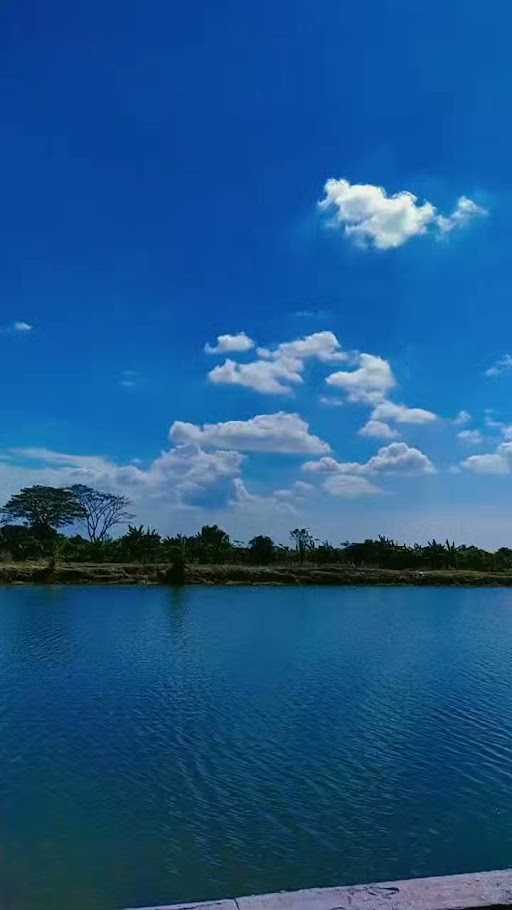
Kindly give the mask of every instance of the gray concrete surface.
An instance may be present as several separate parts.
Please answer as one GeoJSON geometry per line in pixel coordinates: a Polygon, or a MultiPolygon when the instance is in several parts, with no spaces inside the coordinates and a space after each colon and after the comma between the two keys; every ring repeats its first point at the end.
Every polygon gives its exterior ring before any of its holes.
{"type": "Polygon", "coordinates": [[[233,898],[217,901],[167,904],[156,907],[137,908],[140,910],[463,910],[471,908],[492,908],[512,906],[512,868],[506,870],[359,885],[266,894],[233,898]]]}

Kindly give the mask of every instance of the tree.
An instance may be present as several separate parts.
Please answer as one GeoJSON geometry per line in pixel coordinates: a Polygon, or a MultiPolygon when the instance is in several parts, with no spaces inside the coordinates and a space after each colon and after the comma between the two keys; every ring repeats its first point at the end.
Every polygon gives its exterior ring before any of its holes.
{"type": "Polygon", "coordinates": [[[127,533],[116,542],[118,546],[121,556],[124,559],[139,561],[144,563],[151,562],[157,562],[161,543],[161,536],[156,530],[149,527],[145,528],[142,524],[138,527],[129,525],[127,533]]]}
{"type": "Polygon", "coordinates": [[[255,564],[265,565],[273,561],[275,554],[275,546],[273,541],[269,536],[259,535],[249,541],[248,545],[251,559],[255,564]]]}
{"type": "Polygon", "coordinates": [[[307,552],[315,548],[315,541],[309,529],[303,528],[302,529],[297,528],[289,532],[290,536],[294,541],[300,564],[303,563],[307,552]]]}
{"type": "Polygon", "coordinates": [[[129,499],[123,496],[96,490],[83,484],[77,484],[70,488],[83,510],[83,519],[86,525],[89,539],[92,543],[105,541],[110,530],[117,525],[129,522],[134,516],[127,510],[130,503],[129,499]]]}
{"type": "Polygon", "coordinates": [[[200,558],[205,559],[209,562],[219,562],[224,560],[231,548],[231,543],[229,534],[216,525],[209,526],[205,525],[196,537],[200,558]]]}
{"type": "Polygon", "coordinates": [[[84,512],[74,493],[69,488],[56,488],[48,486],[36,485],[21,489],[19,493],[12,496],[9,500],[0,510],[1,520],[4,525],[12,521],[20,521],[42,536],[52,535],[58,528],[81,520],[84,516],[84,512]]]}

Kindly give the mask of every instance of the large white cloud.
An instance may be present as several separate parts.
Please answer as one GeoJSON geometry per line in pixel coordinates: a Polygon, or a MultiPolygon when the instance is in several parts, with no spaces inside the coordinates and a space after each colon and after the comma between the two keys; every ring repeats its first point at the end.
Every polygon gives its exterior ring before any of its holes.
{"type": "Polygon", "coordinates": [[[326,384],[343,391],[351,402],[358,403],[375,404],[381,401],[386,394],[396,385],[396,381],[388,361],[378,356],[365,353],[359,355],[359,368],[349,371],[337,371],[326,377],[326,384]]]}
{"type": "Polygon", "coordinates": [[[314,359],[324,363],[340,362],[347,358],[336,336],[331,331],[321,331],[302,338],[282,343],[272,348],[257,348],[258,359],[246,363],[239,363],[229,358],[222,364],[212,369],[208,374],[209,381],[216,384],[236,385],[245,387],[264,394],[291,394],[293,386],[302,383],[306,360],[314,359]]]}
{"type": "Polygon", "coordinates": [[[180,421],[173,422],[170,432],[170,438],[175,444],[193,443],[208,448],[221,448],[242,451],[284,453],[299,454],[303,453],[318,454],[327,452],[331,449],[328,444],[310,433],[308,423],[297,414],[280,411],[272,414],[259,415],[247,420],[235,420],[214,424],[197,425],[180,421]]]}
{"type": "Polygon", "coordinates": [[[464,226],[476,216],[486,214],[484,210],[466,196],[461,196],[452,214],[448,216],[439,215],[435,206],[426,200],[422,205],[413,193],[404,190],[389,196],[384,188],[370,184],[352,184],[347,180],[330,178],[324,186],[325,195],[319,204],[321,211],[335,213],[331,223],[341,227],[346,235],[362,246],[372,246],[382,250],[400,247],[414,237],[425,234],[431,227],[444,234],[464,226]]]}
{"type": "Polygon", "coordinates": [[[255,342],[243,331],[236,334],[226,334],[217,336],[217,341],[215,345],[206,344],[204,349],[206,353],[213,354],[221,354],[233,352],[244,353],[254,348],[255,342]]]}

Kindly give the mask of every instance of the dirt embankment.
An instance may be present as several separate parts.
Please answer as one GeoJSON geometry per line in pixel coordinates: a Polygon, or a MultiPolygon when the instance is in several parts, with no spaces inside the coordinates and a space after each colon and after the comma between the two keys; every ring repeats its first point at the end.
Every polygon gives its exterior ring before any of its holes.
{"type": "Polygon", "coordinates": [[[114,564],[80,564],[62,563],[55,566],[39,563],[0,563],[0,584],[154,584],[178,584],[231,585],[235,584],[256,585],[355,585],[476,586],[512,587],[512,574],[484,573],[455,570],[426,571],[402,570],[390,570],[374,568],[353,568],[336,565],[319,567],[311,566],[291,566],[189,565],[178,572],[168,565],[114,564]]]}

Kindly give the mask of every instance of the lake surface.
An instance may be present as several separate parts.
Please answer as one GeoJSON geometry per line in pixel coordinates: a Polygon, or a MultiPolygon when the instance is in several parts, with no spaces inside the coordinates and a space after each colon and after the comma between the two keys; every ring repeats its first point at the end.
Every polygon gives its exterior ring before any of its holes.
{"type": "Polygon", "coordinates": [[[512,590],[343,588],[62,588],[0,588],[0,906],[8,910],[98,910],[278,890],[512,866],[512,590]]]}

